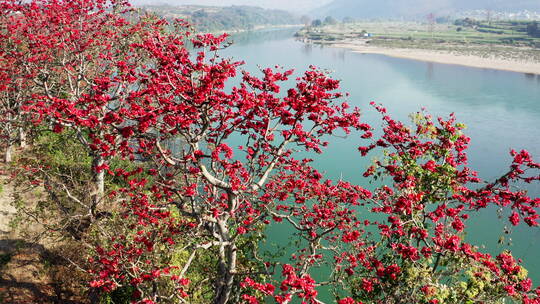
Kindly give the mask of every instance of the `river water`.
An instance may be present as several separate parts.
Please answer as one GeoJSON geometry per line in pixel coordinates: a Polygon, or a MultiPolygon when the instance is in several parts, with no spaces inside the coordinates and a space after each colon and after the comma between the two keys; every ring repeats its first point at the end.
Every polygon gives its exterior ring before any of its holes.
{"type": "MultiPolygon", "coordinates": [[[[296,41],[292,37],[294,29],[247,33],[233,36],[234,44],[223,52],[224,56],[246,61],[245,69],[255,73],[259,67],[272,67],[276,65],[294,69],[299,73],[313,65],[332,71],[332,77],[342,81],[342,91],[351,93],[347,100],[351,106],[358,106],[363,110],[364,120],[376,128],[381,126],[380,117],[368,104],[372,100],[387,107],[392,117],[407,121],[409,114],[417,111],[424,107],[435,116],[446,116],[454,111],[458,120],[468,126],[466,133],[471,139],[469,154],[469,166],[479,172],[480,177],[488,180],[503,174],[511,160],[508,153],[510,149],[527,149],[538,162],[540,158],[540,75],[535,75],[392,58],[383,55],[354,53],[345,49],[309,45],[296,41]]],[[[535,285],[540,285],[540,229],[531,229],[522,225],[514,229],[512,235],[504,235],[507,242],[511,239],[512,245],[499,245],[498,241],[509,214],[505,212],[503,220],[499,219],[495,210],[485,210],[469,222],[470,228],[466,238],[475,245],[484,246],[486,251],[495,254],[509,247],[516,257],[522,259],[535,285]]],[[[329,147],[321,156],[309,155],[315,158],[315,166],[332,179],[342,178],[360,184],[365,183],[361,176],[370,160],[361,158],[356,148],[361,142],[355,138],[331,139],[329,147]]],[[[286,244],[289,234],[285,231],[270,229],[270,238],[273,242],[286,244]]],[[[540,186],[534,185],[527,188],[533,196],[540,196],[540,186]]]]}

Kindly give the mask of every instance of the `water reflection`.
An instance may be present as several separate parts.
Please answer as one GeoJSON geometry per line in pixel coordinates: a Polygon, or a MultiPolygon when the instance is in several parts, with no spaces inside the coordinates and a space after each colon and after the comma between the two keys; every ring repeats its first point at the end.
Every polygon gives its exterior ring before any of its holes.
{"type": "Polygon", "coordinates": [[[294,34],[300,28],[294,27],[289,28],[273,28],[261,30],[253,31],[249,31],[237,33],[232,34],[229,40],[233,43],[234,46],[241,46],[245,45],[262,43],[270,41],[279,40],[283,39],[284,37],[291,38],[294,34]]]}
{"type": "Polygon", "coordinates": [[[524,73],[524,74],[526,78],[526,79],[530,80],[534,80],[536,76],[536,74],[532,73],[524,73]]]}
{"type": "Polygon", "coordinates": [[[304,43],[302,47],[301,48],[302,53],[307,56],[310,56],[313,50],[313,44],[309,43],[304,43]]]}
{"type": "Polygon", "coordinates": [[[428,80],[432,80],[433,79],[434,69],[434,64],[431,62],[426,62],[427,69],[426,70],[426,77],[428,80]]]}

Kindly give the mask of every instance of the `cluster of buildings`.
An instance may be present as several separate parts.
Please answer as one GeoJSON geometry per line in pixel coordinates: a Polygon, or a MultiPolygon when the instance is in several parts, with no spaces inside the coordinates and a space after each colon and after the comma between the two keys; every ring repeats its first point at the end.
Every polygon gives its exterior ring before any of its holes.
{"type": "Polygon", "coordinates": [[[506,12],[487,10],[471,10],[457,13],[455,17],[459,19],[462,18],[470,18],[478,20],[540,20],[540,11],[533,11],[525,10],[517,12],[506,12]]]}

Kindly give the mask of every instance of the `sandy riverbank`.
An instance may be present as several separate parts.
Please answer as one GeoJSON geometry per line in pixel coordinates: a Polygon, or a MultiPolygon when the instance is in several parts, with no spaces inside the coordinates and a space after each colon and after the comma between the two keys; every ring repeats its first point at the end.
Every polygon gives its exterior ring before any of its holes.
{"type": "Polygon", "coordinates": [[[507,60],[499,58],[484,58],[477,56],[461,55],[448,52],[432,50],[416,49],[386,48],[371,46],[361,42],[356,42],[347,42],[330,44],[335,47],[346,48],[350,49],[354,52],[363,53],[380,54],[392,57],[431,62],[467,66],[471,67],[501,70],[525,73],[536,74],[540,75],[540,63],[536,62],[527,61],[507,60]]]}

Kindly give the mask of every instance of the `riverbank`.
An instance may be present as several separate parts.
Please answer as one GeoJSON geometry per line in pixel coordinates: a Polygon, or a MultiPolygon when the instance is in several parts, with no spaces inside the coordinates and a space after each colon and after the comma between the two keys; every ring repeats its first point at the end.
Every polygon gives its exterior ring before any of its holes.
{"type": "Polygon", "coordinates": [[[421,61],[464,66],[479,68],[500,70],[540,75],[540,63],[526,60],[509,60],[498,58],[494,56],[490,57],[483,57],[475,55],[467,55],[452,53],[451,51],[418,49],[400,48],[390,48],[371,46],[364,42],[346,41],[343,42],[326,44],[334,47],[351,49],[355,53],[375,54],[379,54],[392,57],[421,61]]]}
{"type": "Polygon", "coordinates": [[[327,25],[316,27],[305,27],[296,33],[297,38],[307,43],[347,48],[360,53],[370,53],[408,59],[481,68],[502,70],[540,75],[540,37],[529,36],[526,29],[528,22],[515,22],[501,21],[490,24],[476,24],[472,26],[459,26],[452,24],[435,24],[431,27],[423,23],[411,22],[361,22],[345,24],[327,25]]]}

